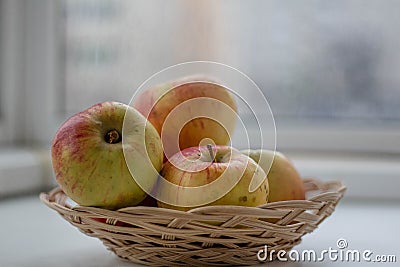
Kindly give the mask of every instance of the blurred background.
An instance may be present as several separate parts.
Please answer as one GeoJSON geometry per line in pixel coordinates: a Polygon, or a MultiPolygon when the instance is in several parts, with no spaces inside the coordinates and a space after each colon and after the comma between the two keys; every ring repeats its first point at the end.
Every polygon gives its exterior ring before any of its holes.
{"type": "Polygon", "coordinates": [[[134,92],[148,77],[166,67],[187,61],[204,60],[220,62],[241,70],[256,82],[268,100],[275,118],[277,130],[277,148],[290,156],[304,176],[312,175],[327,179],[342,179],[349,187],[348,197],[363,199],[400,199],[397,189],[399,185],[400,123],[400,55],[397,50],[400,45],[400,2],[395,0],[279,1],[194,1],[174,0],[170,1],[76,0],[0,0],[0,199],[26,192],[37,192],[54,185],[49,155],[50,143],[57,129],[66,118],[98,102],[112,100],[128,103],[134,92]]]}

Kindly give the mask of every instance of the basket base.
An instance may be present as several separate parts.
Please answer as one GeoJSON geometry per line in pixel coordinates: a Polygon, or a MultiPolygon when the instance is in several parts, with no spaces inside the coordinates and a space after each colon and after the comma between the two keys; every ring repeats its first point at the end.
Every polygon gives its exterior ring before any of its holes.
{"type": "MultiPolygon", "coordinates": [[[[260,264],[271,261],[276,260],[276,254],[274,254],[272,259],[267,257],[264,261],[260,261],[257,256],[260,250],[264,250],[265,246],[260,246],[252,248],[247,247],[241,248],[220,248],[216,247],[206,248],[201,248],[197,250],[189,251],[182,248],[152,247],[151,249],[142,247],[135,244],[121,246],[115,245],[111,240],[102,240],[103,244],[111,251],[121,259],[126,261],[149,266],[233,266],[247,266],[260,264]]],[[[275,251],[282,250],[289,251],[301,242],[301,238],[290,244],[285,244],[280,246],[276,246],[275,251]]]]}

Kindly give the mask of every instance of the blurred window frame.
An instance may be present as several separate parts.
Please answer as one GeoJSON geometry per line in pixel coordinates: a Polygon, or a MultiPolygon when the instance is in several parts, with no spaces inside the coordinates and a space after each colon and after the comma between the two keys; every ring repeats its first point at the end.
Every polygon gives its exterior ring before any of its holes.
{"type": "MultiPolygon", "coordinates": [[[[60,26],[57,10],[62,1],[43,0],[39,1],[19,0],[0,0],[1,75],[0,108],[0,144],[23,145],[22,151],[13,154],[17,161],[21,160],[20,165],[4,166],[7,171],[0,170],[3,174],[0,178],[0,188],[4,188],[10,178],[29,180],[31,182],[21,182],[21,189],[38,188],[51,183],[52,178],[49,153],[50,143],[56,130],[65,118],[62,107],[61,91],[63,72],[59,49],[63,49],[62,39],[63,30],[60,26]],[[27,166],[21,171],[21,166],[27,166]]],[[[400,139],[400,132],[398,126],[378,128],[370,125],[361,127],[336,124],[326,125],[322,124],[318,125],[297,124],[289,125],[277,120],[277,148],[289,154],[293,151],[307,153],[311,151],[328,154],[332,152],[339,154],[343,152],[350,152],[361,158],[365,156],[381,158],[381,154],[375,155],[375,151],[400,156],[400,147],[397,143],[400,139]]],[[[382,179],[386,176],[392,178],[395,172],[377,173],[382,179]]],[[[356,183],[358,173],[356,169],[350,182],[356,183]]],[[[391,187],[395,185],[400,186],[400,180],[386,186],[391,187]]],[[[385,190],[381,190],[381,197],[385,197],[385,190]]],[[[12,190],[6,192],[19,191],[11,186],[12,190]]],[[[5,152],[3,157],[7,157],[10,153],[5,152]]],[[[325,164],[329,169],[329,160],[325,164]]]]}
{"type": "Polygon", "coordinates": [[[55,14],[54,9],[58,1],[0,0],[0,71],[0,198],[17,194],[39,190],[54,184],[51,169],[49,147],[50,141],[54,130],[60,117],[55,116],[57,103],[56,92],[59,75],[57,55],[55,14]]]}
{"type": "Polygon", "coordinates": [[[13,146],[17,140],[22,138],[22,116],[24,112],[20,110],[18,101],[22,95],[22,89],[24,85],[23,68],[23,53],[21,53],[23,45],[23,35],[21,32],[24,26],[22,21],[16,16],[20,13],[22,6],[21,1],[9,1],[1,0],[0,3],[0,87],[0,144],[4,146],[13,146]]]}

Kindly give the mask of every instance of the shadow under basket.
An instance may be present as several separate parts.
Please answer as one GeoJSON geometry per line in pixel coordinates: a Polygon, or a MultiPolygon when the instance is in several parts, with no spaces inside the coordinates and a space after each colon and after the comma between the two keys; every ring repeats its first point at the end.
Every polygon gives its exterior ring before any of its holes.
{"type": "Polygon", "coordinates": [[[153,266],[215,266],[252,265],[260,263],[257,257],[257,252],[267,244],[269,250],[290,250],[294,246],[300,243],[302,236],[313,231],[321,222],[331,215],[346,189],[342,183],[337,181],[325,182],[310,178],[303,180],[307,195],[306,200],[295,200],[270,203],[257,207],[227,206],[211,206],[196,208],[186,212],[154,207],[140,206],[123,208],[115,211],[92,207],[74,206],[61,189],[57,188],[48,193],[42,193],[40,197],[41,201],[51,208],[57,211],[62,217],[87,235],[100,239],[106,247],[120,257],[135,263],[153,266]]]}

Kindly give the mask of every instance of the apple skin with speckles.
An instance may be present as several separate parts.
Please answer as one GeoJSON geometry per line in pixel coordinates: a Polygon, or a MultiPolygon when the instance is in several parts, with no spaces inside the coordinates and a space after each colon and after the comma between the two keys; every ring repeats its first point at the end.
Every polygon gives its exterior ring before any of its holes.
{"type": "MultiPolygon", "coordinates": [[[[161,172],[161,176],[168,181],[176,185],[187,187],[200,187],[211,183],[221,178],[222,173],[231,170],[230,174],[237,175],[241,175],[237,183],[229,190],[223,186],[208,188],[198,194],[216,194],[221,197],[210,203],[205,203],[199,206],[232,205],[255,207],[267,203],[269,191],[268,181],[265,173],[259,165],[253,160],[232,147],[228,146],[213,146],[214,156],[210,155],[206,146],[188,148],[174,155],[169,162],[165,163],[161,172]],[[255,172],[263,179],[261,184],[253,192],[249,192],[249,186],[255,172]]],[[[186,211],[196,207],[189,207],[185,205],[190,202],[190,199],[185,199],[184,191],[177,190],[174,192],[165,192],[165,194],[172,197],[168,203],[158,201],[158,206],[160,207],[186,211]],[[173,200],[175,205],[170,204],[173,200]]],[[[195,198],[199,196],[193,194],[188,197],[195,198]]],[[[166,190],[165,188],[157,188],[161,191],[166,190]]]]}
{"type": "MultiPolygon", "coordinates": [[[[57,181],[63,191],[73,200],[80,205],[114,209],[136,205],[146,198],[146,194],[131,175],[125,160],[125,153],[148,157],[155,170],[160,171],[162,167],[163,156],[161,140],[155,128],[135,109],[127,105],[116,102],[104,102],[95,105],[71,117],[63,123],[56,133],[51,148],[53,170],[57,181]],[[130,114],[129,119],[124,123],[129,123],[131,131],[122,136],[122,130],[125,114],[130,114]]],[[[157,182],[157,174],[153,177],[144,177],[150,181],[157,182]]]]}
{"type": "Polygon", "coordinates": [[[255,150],[243,150],[241,152],[255,160],[264,170],[267,174],[270,188],[269,202],[273,202],[291,200],[305,200],[305,189],[300,175],[291,161],[281,152],[262,149],[257,149],[255,150]]]}
{"type": "Polygon", "coordinates": [[[231,141],[230,136],[234,129],[237,121],[237,106],[235,100],[229,90],[205,77],[186,77],[152,87],[144,91],[134,98],[132,106],[140,112],[154,125],[161,137],[166,158],[163,160],[165,161],[173,155],[183,149],[201,145],[201,141],[207,138],[213,140],[213,144],[218,145],[226,145],[231,141]],[[194,117],[199,114],[204,113],[204,111],[211,111],[212,115],[208,116],[194,118],[185,124],[178,122],[184,116],[190,114],[194,117]],[[179,128],[179,133],[174,132],[164,124],[169,114],[179,106],[180,110],[171,117],[168,126],[174,129],[179,128]],[[188,100],[198,99],[201,98],[209,98],[205,103],[200,103],[197,112],[194,104],[189,104],[188,100]],[[233,112],[228,109],[222,109],[217,104],[217,100],[228,106],[233,112]],[[177,143],[180,145],[171,146],[172,143],[177,143]],[[188,105],[184,105],[185,101],[188,105]]]}

